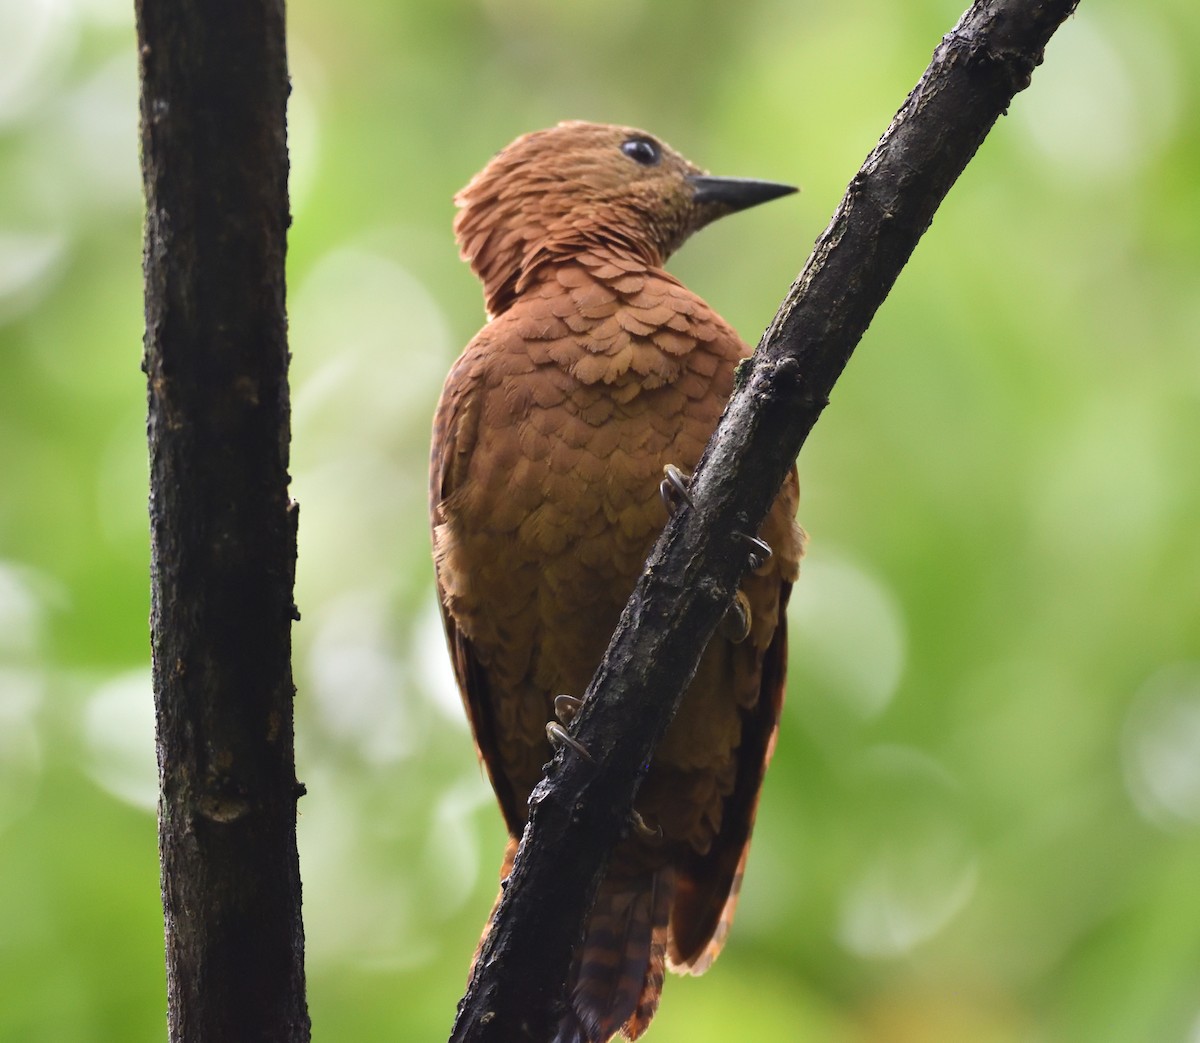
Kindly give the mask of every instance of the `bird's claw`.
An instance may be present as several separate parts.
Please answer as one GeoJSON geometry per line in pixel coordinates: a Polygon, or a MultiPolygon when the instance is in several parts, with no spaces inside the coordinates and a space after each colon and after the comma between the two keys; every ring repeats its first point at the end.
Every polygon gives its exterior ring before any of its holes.
{"type": "Polygon", "coordinates": [[[643,839],[648,840],[656,840],[661,839],[663,835],[661,826],[653,828],[649,827],[636,809],[631,809],[630,814],[630,824],[634,832],[643,839]]]}
{"type": "Polygon", "coordinates": [[[554,711],[558,721],[552,721],[546,724],[547,738],[555,748],[569,747],[585,760],[589,762],[593,760],[588,750],[568,733],[566,728],[576,716],[582,705],[581,699],[565,694],[560,694],[554,697],[554,711]]]}
{"type": "Polygon", "coordinates": [[[673,516],[681,509],[683,505],[692,506],[693,502],[689,491],[691,476],[684,473],[676,465],[668,463],[663,468],[664,477],[659,486],[660,495],[669,515],[673,516]]]}
{"type": "Polygon", "coordinates": [[[556,721],[546,723],[546,735],[552,746],[556,749],[560,749],[565,746],[570,748],[585,761],[592,762],[593,758],[585,746],[572,737],[562,725],[556,721]]]}
{"type": "Polygon", "coordinates": [[[719,627],[721,635],[734,644],[740,643],[749,635],[751,627],[751,613],[749,599],[743,591],[738,590],[723,617],[719,627]]]}
{"type": "Polygon", "coordinates": [[[555,697],[553,702],[555,715],[563,725],[569,725],[574,719],[583,704],[581,699],[565,694],[560,694],[555,697]]]}
{"type": "Polygon", "coordinates": [[[751,549],[748,555],[748,565],[751,571],[756,571],[760,568],[771,558],[773,551],[769,544],[760,539],[741,532],[735,532],[734,536],[750,544],[751,549]]]}

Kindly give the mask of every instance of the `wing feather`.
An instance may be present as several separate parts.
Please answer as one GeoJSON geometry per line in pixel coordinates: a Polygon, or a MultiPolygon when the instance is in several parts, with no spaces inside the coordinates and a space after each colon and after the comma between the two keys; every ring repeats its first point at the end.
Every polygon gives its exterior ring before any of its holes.
{"type": "Polygon", "coordinates": [[[439,605],[454,672],[476,745],[498,799],[510,833],[518,836],[523,826],[522,810],[501,762],[493,700],[487,673],[471,641],[462,632],[450,610],[451,601],[443,575],[444,560],[445,518],[442,504],[462,486],[479,439],[479,423],[486,392],[482,352],[474,342],[454,365],[448,375],[434,419],[430,472],[430,500],[436,581],[439,605]]]}

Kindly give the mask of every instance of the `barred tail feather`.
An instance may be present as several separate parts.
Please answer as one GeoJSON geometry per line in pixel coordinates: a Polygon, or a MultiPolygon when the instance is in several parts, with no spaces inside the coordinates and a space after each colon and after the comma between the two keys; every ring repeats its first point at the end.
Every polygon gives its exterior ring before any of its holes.
{"type": "Polygon", "coordinates": [[[674,973],[696,976],[705,974],[722,951],[731,929],[737,906],[749,849],[748,843],[743,851],[731,884],[728,897],[724,904],[718,921],[711,937],[699,953],[687,960],[677,961],[668,953],[668,966],[674,973]]]}
{"type": "Polygon", "coordinates": [[[663,985],[668,920],[673,891],[673,876],[669,867],[633,876],[616,875],[606,878],[599,891],[568,984],[569,1008],[560,1024],[553,1043],[606,1043],[619,1029],[627,1040],[635,1040],[645,1031],[657,1009],[663,985]]]}

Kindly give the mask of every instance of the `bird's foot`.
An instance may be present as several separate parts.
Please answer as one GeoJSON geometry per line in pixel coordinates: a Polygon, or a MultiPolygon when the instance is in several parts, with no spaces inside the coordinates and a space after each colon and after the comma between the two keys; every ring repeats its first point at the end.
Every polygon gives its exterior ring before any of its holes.
{"type": "Polygon", "coordinates": [[[590,763],[593,759],[586,747],[571,736],[562,725],[553,721],[546,724],[546,735],[551,743],[557,750],[565,746],[570,748],[582,758],[590,763]]]}
{"type": "MultiPolygon", "coordinates": [[[[692,477],[673,464],[666,464],[663,469],[664,476],[659,487],[660,496],[670,516],[674,516],[684,505],[693,506],[690,488],[692,477]]],[[[760,568],[769,560],[773,553],[769,544],[760,539],[741,532],[735,532],[734,535],[750,544],[751,549],[748,558],[749,567],[752,571],[760,568]]]]}
{"type": "Polygon", "coordinates": [[[582,706],[582,700],[565,694],[555,696],[554,705],[557,721],[548,722],[545,729],[548,740],[555,749],[560,749],[565,746],[571,749],[587,762],[594,760],[586,747],[571,736],[564,726],[570,724],[582,706]]]}
{"type": "Polygon", "coordinates": [[[675,464],[666,464],[663,469],[664,477],[659,487],[660,495],[669,515],[673,516],[685,505],[692,506],[690,491],[691,476],[684,473],[675,464]]]}
{"type": "Polygon", "coordinates": [[[738,590],[726,611],[719,626],[719,632],[725,638],[735,644],[742,642],[749,635],[751,627],[751,612],[749,600],[744,591],[738,590]]]}
{"type": "Polygon", "coordinates": [[[773,551],[769,544],[759,538],[735,531],[734,536],[748,543],[751,549],[748,555],[748,566],[751,571],[757,571],[771,558],[773,551]]]}

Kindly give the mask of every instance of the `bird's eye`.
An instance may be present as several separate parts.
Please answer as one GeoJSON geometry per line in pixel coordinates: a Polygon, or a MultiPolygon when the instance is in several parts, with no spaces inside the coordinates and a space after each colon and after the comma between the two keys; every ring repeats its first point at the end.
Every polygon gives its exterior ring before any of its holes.
{"type": "Polygon", "coordinates": [[[652,166],[658,163],[661,158],[660,148],[656,142],[646,138],[637,137],[626,140],[621,146],[622,152],[639,164],[645,166],[652,166]]]}

